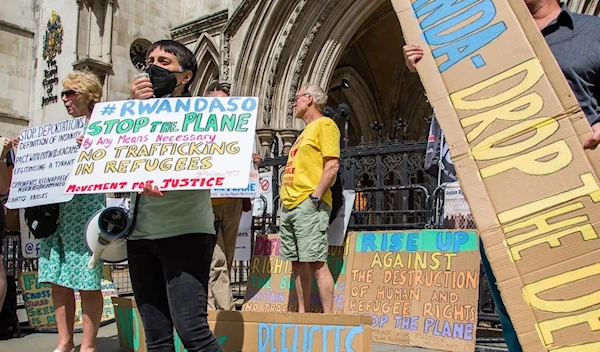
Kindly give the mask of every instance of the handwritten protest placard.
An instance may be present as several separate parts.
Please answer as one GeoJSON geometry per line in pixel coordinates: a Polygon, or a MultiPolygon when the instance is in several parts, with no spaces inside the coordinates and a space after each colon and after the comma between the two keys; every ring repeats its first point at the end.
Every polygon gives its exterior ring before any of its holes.
{"type": "MultiPolygon", "coordinates": [[[[280,255],[280,234],[269,234],[257,236],[254,246],[254,250],[250,268],[245,302],[242,309],[246,311],[265,312],[276,312],[297,311],[297,296],[295,290],[295,282],[292,276],[292,267],[291,262],[281,260],[280,255]]],[[[344,294],[346,285],[347,269],[346,264],[353,254],[347,244],[346,246],[329,246],[328,265],[334,279],[334,313],[339,314],[343,313],[344,303],[344,294]]],[[[315,280],[312,283],[310,312],[323,312],[315,280]]]]}
{"type": "Polygon", "coordinates": [[[67,183],[66,190],[67,194],[90,193],[125,192],[141,190],[147,181],[163,190],[178,190],[224,188],[248,188],[251,156],[256,126],[257,98],[249,97],[208,98],[196,97],[123,101],[96,104],[75,167],[67,183]]]}
{"type": "MultiPolygon", "coordinates": [[[[22,272],[19,278],[19,284],[23,293],[23,298],[30,327],[37,329],[56,329],[56,319],[54,311],[54,306],[52,298],[52,292],[50,284],[38,282],[38,271],[22,272]]],[[[104,276],[101,283],[101,287],[104,303],[101,322],[106,322],[114,319],[114,311],[112,301],[112,297],[118,296],[113,282],[104,276]]],[[[79,292],[75,290],[75,327],[83,327],[81,300],[79,292]]]]}
{"type": "Polygon", "coordinates": [[[345,307],[344,314],[358,313],[373,315],[373,341],[408,346],[417,346],[446,351],[474,351],[476,329],[479,274],[479,261],[478,240],[476,232],[437,230],[417,230],[404,232],[376,232],[352,234],[350,246],[354,253],[352,260],[348,263],[345,307]]]}
{"type": "Polygon", "coordinates": [[[14,163],[15,163],[9,197],[5,207],[12,209],[16,209],[41,205],[66,202],[71,200],[73,196],[64,194],[64,188],[75,161],[79,148],[75,139],[84,133],[85,117],[72,118],[54,123],[25,129],[20,132],[20,140],[14,163]]]}
{"type": "MultiPolygon", "coordinates": [[[[224,352],[238,352],[242,351],[265,352],[305,352],[309,351],[362,352],[368,352],[372,351],[371,342],[371,329],[368,318],[363,316],[284,313],[271,314],[231,311],[208,311],[208,324],[224,352]]],[[[121,350],[131,352],[146,352],[146,344],[145,333],[137,304],[133,299],[116,297],[113,300],[115,308],[119,345],[121,350]]],[[[174,330],[174,343],[175,351],[186,351],[178,334],[174,330]]]]}

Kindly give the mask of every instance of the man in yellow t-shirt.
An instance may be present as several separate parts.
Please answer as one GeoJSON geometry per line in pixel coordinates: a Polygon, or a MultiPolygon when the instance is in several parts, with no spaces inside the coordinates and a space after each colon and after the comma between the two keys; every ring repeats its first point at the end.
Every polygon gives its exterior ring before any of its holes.
{"type": "Polygon", "coordinates": [[[280,195],[283,206],[281,217],[281,259],[291,261],[296,282],[296,288],[298,299],[298,312],[303,313],[310,310],[310,293],[312,277],[316,280],[324,313],[333,313],[333,295],[334,281],[327,264],[328,248],[328,230],[332,201],[332,195],[330,189],[334,182],[339,168],[340,148],[340,132],[336,124],[332,119],[323,116],[322,112],[328,99],[325,93],[318,85],[305,84],[301,88],[295,98],[296,117],[304,120],[306,127],[291,148],[283,177],[280,195]]]}

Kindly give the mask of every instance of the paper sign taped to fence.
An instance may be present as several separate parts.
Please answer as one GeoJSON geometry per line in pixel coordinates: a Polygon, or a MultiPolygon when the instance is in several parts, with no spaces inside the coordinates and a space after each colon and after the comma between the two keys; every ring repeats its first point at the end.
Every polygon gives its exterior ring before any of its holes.
{"type": "MultiPolygon", "coordinates": [[[[259,352],[284,351],[293,352],[316,351],[356,352],[371,352],[371,335],[370,318],[362,316],[282,313],[273,314],[231,311],[208,311],[208,324],[224,352],[254,351],[259,352]]],[[[113,297],[114,302],[119,342],[121,350],[132,352],[146,352],[145,334],[138,308],[135,301],[130,298],[113,297]]],[[[181,339],[175,331],[174,337],[175,351],[185,351],[181,339]]]]}
{"type": "Polygon", "coordinates": [[[247,261],[251,260],[252,250],[252,211],[247,212],[242,212],[238,231],[238,235],[236,241],[236,245],[234,255],[234,261],[247,261]]]}
{"type": "Polygon", "coordinates": [[[25,129],[20,132],[20,140],[18,148],[14,156],[14,166],[11,186],[6,207],[10,209],[15,209],[70,201],[74,196],[64,193],[65,185],[73,167],[79,148],[76,138],[84,134],[85,117],[73,118],[53,123],[25,129]]]}
{"type": "Polygon", "coordinates": [[[458,178],[468,202],[497,281],[503,300],[524,350],[529,352],[562,351],[600,351],[599,299],[600,293],[600,235],[600,159],[597,151],[584,151],[582,144],[591,134],[590,126],[552,54],[523,1],[490,0],[478,2],[460,2],[442,7],[435,2],[393,0],[406,42],[423,47],[424,56],[417,66],[424,87],[448,142],[458,178]]]}
{"type": "Polygon", "coordinates": [[[263,172],[259,173],[259,185],[260,187],[259,194],[255,200],[253,210],[253,216],[262,216],[266,211],[266,214],[271,215],[273,214],[273,189],[272,185],[273,173],[269,171],[270,172],[263,172]]]}
{"type": "MultiPolygon", "coordinates": [[[[22,291],[23,299],[30,326],[31,328],[40,329],[56,329],[56,318],[54,312],[54,306],[52,298],[52,292],[50,283],[38,283],[38,271],[22,272],[19,277],[19,284],[22,291]]],[[[101,284],[101,289],[104,300],[104,305],[101,322],[109,321],[115,317],[111,298],[118,295],[113,282],[104,277],[101,284]]],[[[81,299],[79,292],[75,290],[75,327],[83,327],[81,299]]]]}
{"type": "Polygon", "coordinates": [[[355,202],[355,198],[356,194],[354,190],[343,190],[343,204],[340,208],[337,216],[333,222],[330,225],[328,229],[328,242],[330,246],[342,246],[346,237],[346,235],[351,216],[352,210],[355,202]]]}
{"type": "MultiPolygon", "coordinates": [[[[256,235],[253,254],[250,265],[245,302],[242,309],[246,311],[259,312],[280,312],[297,311],[297,298],[291,262],[280,259],[280,249],[281,243],[279,234],[256,235]]],[[[337,315],[343,313],[344,294],[346,285],[347,271],[347,261],[352,255],[351,249],[347,246],[329,246],[328,265],[334,280],[334,311],[337,315]]],[[[309,312],[323,312],[316,284],[313,278],[309,312]]]]}
{"type": "Polygon", "coordinates": [[[354,252],[352,261],[348,262],[344,314],[371,314],[373,318],[373,341],[408,346],[416,346],[438,350],[466,352],[474,350],[478,314],[479,244],[476,232],[438,230],[417,230],[400,232],[362,232],[349,234],[351,248],[354,252]]]}
{"type": "Polygon", "coordinates": [[[171,98],[109,102],[96,104],[79,154],[65,190],[67,194],[122,192],[138,191],[149,181],[162,190],[180,190],[226,188],[247,188],[255,134],[258,99],[251,97],[197,97],[192,98],[171,98]]]}

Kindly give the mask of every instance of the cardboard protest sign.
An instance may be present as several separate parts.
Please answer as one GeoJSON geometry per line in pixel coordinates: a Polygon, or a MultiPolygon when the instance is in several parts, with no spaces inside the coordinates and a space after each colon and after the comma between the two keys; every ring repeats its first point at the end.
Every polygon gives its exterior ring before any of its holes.
{"type": "MultiPolygon", "coordinates": [[[[241,310],[256,312],[278,312],[297,311],[297,297],[295,287],[295,281],[292,276],[292,267],[291,262],[281,260],[280,255],[280,234],[267,234],[256,237],[253,254],[251,261],[245,301],[241,310]]],[[[347,271],[347,263],[353,254],[349,246],[329,246],[328,265],[334,279],[334,311],[337,315],[343,313],[344,294],[346,285],[347,271]]],[[[315,280],[312,281],[310,312],[323,312],[315,280]]]]}
{"type": "MultiPolygon", "coordinates": [[[[371,352],[371,328],[369,324],[370,319],[363,316],[308,314],[280,313],[275,314],[229,311],[208,311],[209,326],[225,352],[254,351],[262,352],[279,351],[299,352],[310,351],[371,352]]],[[[134,352],[146,352],[145,335],[140,315],[134,299],[113,297],[114,302],[120,348],[125,351],[134,352]]],[[[185,351],[184,347],[179,336],[175,332],[175,351],[185,351]]]]}
{"type": "Polygon", "coordinates": [[[524,350],[530,352],[600,351],[600,287],[598,259],[600,255],[600,187],[598,175],[600,160],[597,151],[583,151],[582,143],[590,134],[589,124],[523,1],[487,0],[476,2],[460,2],[442,5],[435,1],[392,0],[407,42],[424,48],[424,56],[417,67],[429,100],[446,137],[461,186],[468,201],[505,304],[524,350]]]}
{"type": "MultiPolygon", "coordinates": [[[[19,283],[22,293],[24,303],[29,322],[30,328],[45,330],[51,330],[56,329],[56,318],[54,312],[54,306],[52,298],[52,292],[50,284],[44,283],[38,283],[38,271],[30,271],[19,274],[19,283]]],[[[101,288],[104,301],[104,305],[101,322],[107,322],[115,318],[113,308],[112,297],[117,297],[117,292],[115,287],[109,276],[102,279],[101,288]]],[[[79,292],[75,290],[75,327],[83,327],[81,300],[79,292]]]]}
{"type": "Polygon", "coordinates": [[[220,188],[244,188],[248,187],[255,131],[258,100],[252,97],[237,97],[217,98],[195,97],[191,98],[171,98],[110,102],[96,104],[72,173],[69,178],[65,191],[69,194],[91,193],[126,192],[141,190],[147,181],[165,191],[220,188]]]}
{"type": "Polygon", "coordinates": [[[85,117],[73,118],[53,123],[25,129],[20,132],[20,142],[14,158],[14,166],[11,186],[6,207],[10,209],[15,209],[70,201],[74,197],[64,193],[65,185],[73,167],[79,148],[76,138],[84,134],[85,117]]]}
{"type": "Polygon", "coordinates": [[[344,314],[372,314],[373,340],[378,342],[409,346],[417,346],[446,351],[473,351],[475,346],[479,274],[479,243],[475,232],[439,230],[419,230],[402,232],[364,232],[350,234],[350,248],[354,253],[352,261],[348,262],[344,314]]]}

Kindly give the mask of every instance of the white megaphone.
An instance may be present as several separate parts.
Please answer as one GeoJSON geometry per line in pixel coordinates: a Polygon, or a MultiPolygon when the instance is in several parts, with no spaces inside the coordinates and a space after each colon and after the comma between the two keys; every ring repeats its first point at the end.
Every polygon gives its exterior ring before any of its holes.
{"type": "Polygon", "coordinates": [[[129,234],[132,225],[130,219],[126,210],[120,207],[108,207],[97,212],[89,219],[84,232],[87,246],[93,254],[88,263],[88,267],[93,268],[96,263],[101,259],[105,262],[110,263],[118,263],[127,260],[127,251],[126,240],[129,234]]]}

